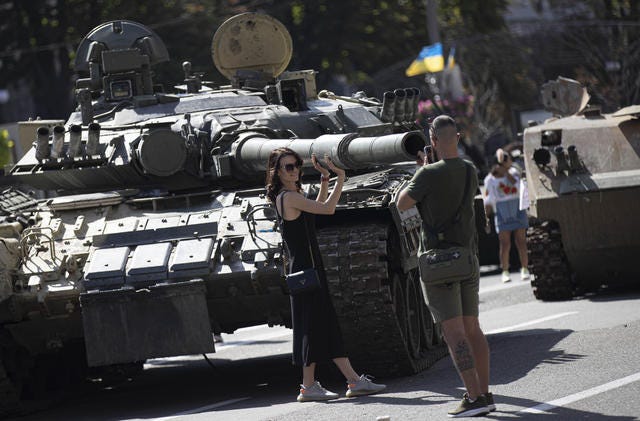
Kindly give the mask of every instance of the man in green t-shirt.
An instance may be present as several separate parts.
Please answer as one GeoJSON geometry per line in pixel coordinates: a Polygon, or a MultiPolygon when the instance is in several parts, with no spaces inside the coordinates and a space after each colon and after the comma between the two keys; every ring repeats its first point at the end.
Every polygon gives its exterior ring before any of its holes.
{"type": "MultiPolygon", "coordinates": [[[[445,246],[423,226],[421,234],[420,254],[435,247],[464,246],[477,250],[477,235],[474,219],[473,199],[479,184],[473,164],[458,157],[457,146],[459,138],[454,120],[450,116],[442,115],[435,118],[431,126],[431,142],[440,160],[434,163],[425,165],[418,169],[409,184],[398,196],[397,207],[401,212],[416,205],[423,220],[431,227],[447,226],[444,232],[445,246]],[[467,196],[463,198],[466,179],[471,172],[467,196]],[[463,205],[458,220],[451,222],[462,201],[463,205]],[[472,166],[473,171],[468,172],[466,166],[472,166]]],[[[489,350],[487,341],[479,325],[479,267],[474,278],[463,281],[432,285],[422,284],[427,304],[436,322],[441,322],[444,336],[454,363],[467,391],[458,407],[447,414],[451,417],[465,417],[485,414],[495,409],[492,394],[488,392],[489,370],[489,350]]],[[[422,160],[423,156],[420,152],[418,157],[422,160]]]]}

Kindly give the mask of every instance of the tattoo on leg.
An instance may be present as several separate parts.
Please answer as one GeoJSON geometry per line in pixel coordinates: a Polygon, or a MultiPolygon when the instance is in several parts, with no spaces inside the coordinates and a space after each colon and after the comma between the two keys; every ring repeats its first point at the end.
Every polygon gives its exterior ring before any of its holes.
{"type": "Polygon", "coordinates": [[[457,368],[461,372],[471,369],[475,367],[474,360],[472,355],[468,344],[466,340],[460,340],[456,345],[454,352],[454,361],[457,368]]]}

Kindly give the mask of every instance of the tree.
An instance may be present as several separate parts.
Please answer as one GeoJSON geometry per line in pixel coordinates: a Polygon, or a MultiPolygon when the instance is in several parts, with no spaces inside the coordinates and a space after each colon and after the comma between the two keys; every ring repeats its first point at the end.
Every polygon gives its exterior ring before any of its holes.
{"type": "Polygon", "coordinates": [[[596,0],[587,0],[582,8],[568,7],[565,2],[557,0],[551,4],[558,10],[567,11],[561,38],[565,49],[581,57],[580,64],[574,67],[575,78],[587,86],[592,96],[592,103],[599,103],[605,111],[612,111],[622,106],[640,103],[640,22],[640,2],[629,0],[610,1],[596,0]]]}
{"type": "Polygon", "coordinates": [[[170,53],[185,55],[156,71],[160,81],[170,75],[173,83],[181,78],[180,64],[185,58],[194,57],[194,70],[198,71],[198,66],[212,70],[209,45],[214,30],[229,14],[223,0],[211,0],[202,2],[151,0],[143,2],[132,2],[121,0],[96,0],[92,1],[70,0],[0,0],[0,37],[3,41],[0,52],[0,80],[14,88],[22,81],[27,81],[27,93],[31,98],[31,107],[24,107],[24,114],[12,115],[13,119],[24,119],[37,116],[45,118],[67,118],[73,106],[73,65],[75,58],[75,50],[82,39],[91,29],[104,22],[123,18],[140,22],[155,30],[165,42],[170,53]]]}

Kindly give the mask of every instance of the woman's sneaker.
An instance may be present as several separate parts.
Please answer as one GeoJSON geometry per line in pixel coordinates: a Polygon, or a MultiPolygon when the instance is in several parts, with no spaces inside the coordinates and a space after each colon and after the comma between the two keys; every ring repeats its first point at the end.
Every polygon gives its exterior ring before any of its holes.
{"type": "Polygon", "coordinates": [[[520,272],[521,280],[524,281],[528,281],[532,278],[531,277],[529,270],[526,267],[522,267],[520,272]]]}
{"type": "Polygon", "coordinates": [[[374,394],[379,392],[385,389],[387,385],[373,383],[370,376],[362,374],[357,381],[352,383],[348,383],[348,387],[346,393],[346,397],[351,397],[374,394]]]}
{"type": "Polygon", "coordinates": [[[503,271],[501,277],[503,283],[506,283],[511,281],[510,274],[508,271],[503,271]]]}
{"type": "Polygon", "coordinates": [[[470,400],[469,395],[465,393],[462,400],[460,404],[457,408],[453,410],[448,412],[448,417],[454,418],[461,417],[469,417],[488,414],[490,410],[487,404],[487,401],[484,395],[480,395],[473,401],[470,400]]]}
{"type": "Polygon", "coordinates": [[[320,401],[329,400],[333,399],[337,399],[339,395],[337,393],[331,392],[321,386],[321,384],[316,380],[312,386],[306,387],[304,385],[300,385],[300,393],[297,398],[297,402],[320,401]]]}

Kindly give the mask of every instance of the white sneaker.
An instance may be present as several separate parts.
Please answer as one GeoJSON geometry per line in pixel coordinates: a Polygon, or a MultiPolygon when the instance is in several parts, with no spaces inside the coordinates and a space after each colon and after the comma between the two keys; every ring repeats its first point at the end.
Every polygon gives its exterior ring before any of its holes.
{"type": "Polygon", "coordinates": [[[530,273],[526,267],[522,267],[520,272],[521,280],[524,281],[528,281],[532,278],[531,277],[530,273]]]}
{"type": "Polygon", "coordinates": [[[300,393],[297,398],[297,402],[320,401],[329,400],[333,399],[337,399],[339,395],[337,393],[331,392],[321,386],[321,384],[316,380],[312,386],[306,387],[304,385],[300,385],[300,393]]]}
{"type": "Polygon", "coordinates": [[[373,383],[370,376],[362,374],[356,382],[352,383],[348,383],[348,389],[347,387],[346,397],[351,397],[374,394],[379,392],[385,389],[387,385],[373,383]]]}
{"type": "Polygon", "coordinates": [[[503,271],[501,277],[503,283],[506,283],[511,281],[510,277],[510,273],[507,271],[503,271]]]}

